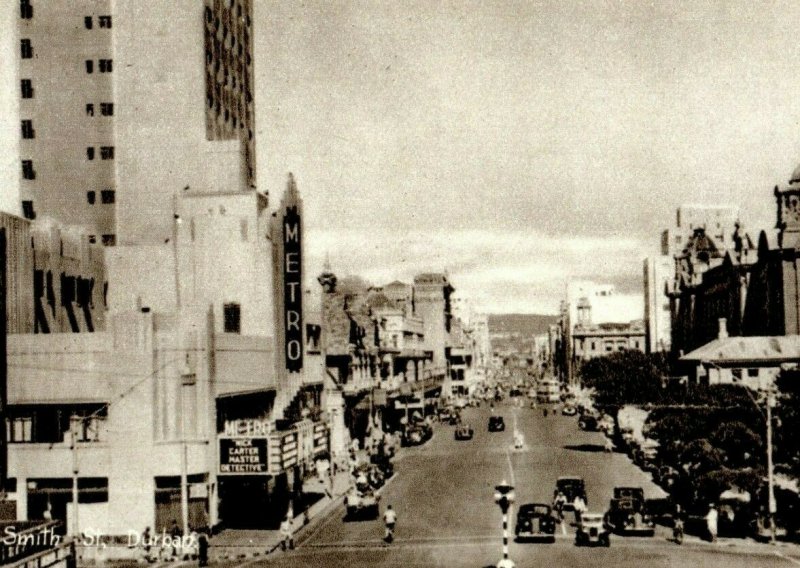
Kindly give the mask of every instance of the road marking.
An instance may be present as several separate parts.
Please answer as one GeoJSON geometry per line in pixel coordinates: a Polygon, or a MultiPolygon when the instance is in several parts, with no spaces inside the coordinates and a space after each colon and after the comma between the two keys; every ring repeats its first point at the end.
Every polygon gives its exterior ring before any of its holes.
{"type": "Polygon", "coordinates": [[[511,485],[516,485],[515,477],[514,472],[513,466],[510,453],[507,449],[505,452],[509,469],[509,472],[511,485]]]}

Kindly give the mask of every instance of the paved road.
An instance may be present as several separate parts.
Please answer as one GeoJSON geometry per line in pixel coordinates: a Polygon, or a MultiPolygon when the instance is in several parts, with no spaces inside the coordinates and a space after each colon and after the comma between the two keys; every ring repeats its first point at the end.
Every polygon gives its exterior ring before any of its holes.
{"type": "MultiPolygon", "coordinates": [[[[397,462],[398,473],[383,490],[382,508],[392,503],[399,517],[395,543],[390,546],[383,544],[381,521],[345,521],[341,506],[311,526],[296,551],[246,563],[250,566],[378,566],[449,566],[480,568],[496,564],[501,553],[499,508],[493,502],[493,487],[504,478],[516,486],[517,502],[550,501],[557,476],[574,475],[585,477],[590,510],[604,511],[615,485],[644,486],[647,497],[660,495],[660,490],[622,454],[604,454],[602,434],[579,431],[574,418],[559,416],[544,418],[539,410],[501,406],[495,411],[504,416],[508,427],[504,433],[489,433],[486,429],[490,409],[467,409],[464,418],[476,428],[473,441],[455,442],[452,427],[441,425],[427,445],[406,451],[397,462]],[[514,420],[525,436],[526,446],[521,452],[511,449],[514,420]]],[[[800,560],[791,557],[787,548],[774,549],[767,546],[687,543],[680,547],[667,540],[663,532],[650,539],[613,537],[611,549],[575,548],[571,534],[560,536],[555,544],[511,544],[511,556],[518,566],[649,566],[800,566],[800,560]]]]}

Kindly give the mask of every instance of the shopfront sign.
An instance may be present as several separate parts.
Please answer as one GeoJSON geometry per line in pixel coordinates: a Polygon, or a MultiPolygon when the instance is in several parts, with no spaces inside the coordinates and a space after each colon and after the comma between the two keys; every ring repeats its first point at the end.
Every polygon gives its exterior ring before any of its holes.
{"type": "Polygon", "coordinates": [[[220,458],[219,469],[219,474],[237,474],[241,475],[268,474],[267,438],[219,438],[220,449],[219,454],[220,458]]]}
{"type": "Polygon", "coordinates": [[[288,207],[283,218],[283,242],[284,322],[286,369],[291,372],[301,372],[303,365],[303,332],[302,309],[302,255],[301,232],[301,219],[297,207],[288,207]]]}
{"type": "Polygon", "coordinates": [[[269,420],[249,419],[236,419],[234,420],[226,420],[224,424],[224,437],[266,437],[270,432],[269,420]]]}

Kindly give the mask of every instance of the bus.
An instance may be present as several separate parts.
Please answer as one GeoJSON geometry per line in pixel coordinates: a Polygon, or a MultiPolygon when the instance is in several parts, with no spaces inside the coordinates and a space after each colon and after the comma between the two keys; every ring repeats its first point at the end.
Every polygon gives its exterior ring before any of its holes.
{"type": "Polygon", "coordinates": [[[539,403],[554,403],[560,401],[560,385],[558,381],[553,379],[549,379],[540,381],[537,386],[537,399],[539,403]]]}

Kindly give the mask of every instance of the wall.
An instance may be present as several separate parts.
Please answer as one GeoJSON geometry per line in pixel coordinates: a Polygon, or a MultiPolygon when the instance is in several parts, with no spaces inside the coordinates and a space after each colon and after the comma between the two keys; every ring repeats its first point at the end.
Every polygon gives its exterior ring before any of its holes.
{"type": "MultiPolygon", "coordinates": [[[[18,38],[31,39],[34,58],[20,59],[19,40],[13,53],[18,61],[20,78],[33,79],[34,98],[19,100],[20,118],[32,120],[36,138],[19,140],[20,159],[32,159],[37,179],[20,181],[23,200],[33,199],[37,218],[47,214],[68,225],[84,225],[100,242],[102,234],[114,234],[114,204],[101,204],[100,191],[114,188],[114,160],[101,160],[99,146],[113,146],[114,117],[101,116],[100,102],[113,102],[112,81],[119,68],[115,61],[112,73],[100,73],[98,59],[113,59],[111,35],[114,28],[101,28],[96,16],[111,14],[111,0],[49,0],[45,2],[33,2],[34,11],[32,19],[19,19],[19,2],[10,2],[16,5],[18,38]],[[96,203],[89,204],[86,191],[96,191],[96,203]],[[94,147],[96,154],[93,160],[87,159],[86,147],[94,147]],[[93,16],[93,29],[87,29],[84,22],[86,16],[93,16]],[[94,116],[87,116],[86,103],[95,104],[94,116]],[[93,60],[93,73],[87,73],[85,60],[93,60]]],[[[18,80],[13,92],[20,96],[20,86],[18,80]]],[[[21,177],[21,168],[18,163],[15,170],[21,177]]],[[[19,124],[13,130],[20,136],[19,124]]]]}
{"type": "Polygon", "coordinates": [[[204,4],[191,0],[154,0],[144,4],[136,2],[114,2],[114,52],[115,64],[114,97],[120,107],[116,114],[116,173],[118,212],[118,242],[125,244],[160,244],[173,237],[174,196],[186,191],[246,190],[241,149],[239,140],[207,142],[204,28],[204,4]],[[213,186],[224,182],[224,187],[213,186]]]}

